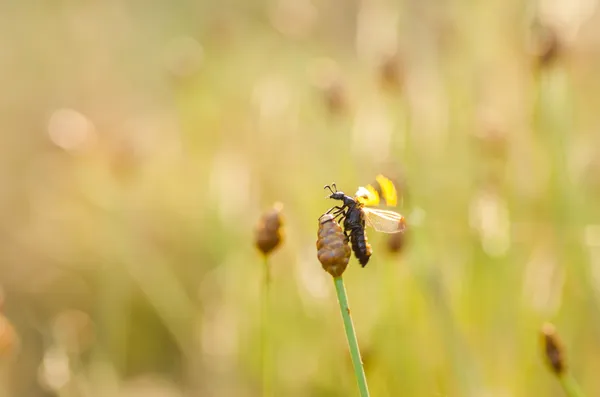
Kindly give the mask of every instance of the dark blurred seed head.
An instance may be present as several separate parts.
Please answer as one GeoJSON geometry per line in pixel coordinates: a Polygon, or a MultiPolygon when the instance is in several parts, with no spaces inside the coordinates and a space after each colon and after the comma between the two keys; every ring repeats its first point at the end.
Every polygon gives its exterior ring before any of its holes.
{"type": "Polygon", "coordinates": [[[379,67],[379,76],[382,87],[386,89],[399,89],[402,87],[403,79],[403,73],[402,60],[398,54],[389,55],[384,58],[379,67]]]}
{"type": "Polygon", "coordinates": [[[543,325],[541,332],[544,352],[548,364],[553,373],[559,376],[565,373],[566,369],[566,364],[564,348],[556,332],[554,325],[547,323],[543,325]]]}
{"type": "Polygon", "coordinates": [[[343,80],[339,65],[333,59],[318,59],[313,62],[309,70],[311,81],[320,93],[329,112],[333,114],[337,114],[344,113],[349,107],[349,97],[346,86],[343,80]]]}
{"type": "Polygon", "coordinates": [[[317,253],[318,258],[322,265],[323,269],[334,277],[338,277],[342,275],[348,265],[351,253],[351,249],[340,225],[335,220],[331,214],[325,214],[319,220],[318,238],[316,244],[318,252],[317,253]]]}
{"type": "Polygon", "coordinates": [[[273,207],[262,215],[257,225],[255,233],[255,240],[257,248],[265,255],[269,254],[280,245],[284,237],[282,228],[283,224],[282,212],[283,206],[281,203],[275,203],[273,207]]]}
{"type": "Polygon", "coordinates": [[[406,225],[405,218],[402,218],[400,222],[401,226],[401,231],[397,233],[390,234],[387,243],[387,248],[390,253],[398,253],[402,251],[405,246],[406,240],[405,232],[406,230],[406,225]]]}
{"type": "Polygon", "coordinates": [[[558,33],[554,28],[540,22],[536,22],[533,27],[531,49],[532,56],[533,56],[536,68],[541,69],[550,66],[559,59],[563,51],[563,46],[558,33]]]}
{"type": "Polygon", "coordinates": [[[338,114],[343,112],[347,109],[348,105],[347,100],[347,93],[345,88],[343,84],[339,81],[335,81],[323,88],[323,91],[322,91],[325,102],[328,109],[332,114],[338,114]]]}

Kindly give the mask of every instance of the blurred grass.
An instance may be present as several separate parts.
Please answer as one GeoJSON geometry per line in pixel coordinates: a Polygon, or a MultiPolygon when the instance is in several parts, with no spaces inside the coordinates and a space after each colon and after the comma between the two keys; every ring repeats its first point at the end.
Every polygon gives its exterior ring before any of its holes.
{"type": "Polygon", "coordinates": [[[0,280],[5,294],[4,312],[18,330],[19,348],[3,357],[3,385],[13,396],[217,395],[260,396],[260,302],[261,258],[252,245],[252,229],[261,212],[276,201],[284,202],[287,241],[272,258],[271,335],[273,393],[279,396],[347,396],[356,391],[333,291],[315,256],[316,218],[329,207],[321,186],[334,181],[349,194],[381,172],[402,180],[403,212],[409,220],[406,248],[397,256],[386,255],[386,236],[369,233],[375,253],[366,270],[352,263],[345,276],[372,396],[506,396],[561,395],[560,385],[546,371],[536,339],[540,324],[551,319],[562,331],[573,373],[588,396],[600,394],[600,381],[595,375],[600,349],[598,274],[600,238],[600,136],[598,132],[598,13],[583,2],[524,4],[514,1],[472,3],[298,1],[175,3],[109,1],[97,3],[19,1],[0,4],[0,125],[2,129],[0,211],[0,280]],[[55,318],[71,308],[88,316],[94,341],[71,350],[58,336],[55,318]],[[396,86],[382,86],[381,63],[397,52],[399,79],[396,86]],[[534,23],[541,23],[559,38],[554,56],[548,55],[534,23]]]}

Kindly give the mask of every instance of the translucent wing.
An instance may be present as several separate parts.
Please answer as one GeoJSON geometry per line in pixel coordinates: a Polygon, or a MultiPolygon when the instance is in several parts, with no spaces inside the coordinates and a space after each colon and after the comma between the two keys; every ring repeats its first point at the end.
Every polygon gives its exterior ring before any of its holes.
{"type": "Polygon", "coordinates": [[[377,231],[387,233],[396,233],[404,231],[406,225],[404,217],[398,213],[392,211],[370,208],[365,207],[361,209],[363,211],[366,224],[372,227],[377,231]]]}

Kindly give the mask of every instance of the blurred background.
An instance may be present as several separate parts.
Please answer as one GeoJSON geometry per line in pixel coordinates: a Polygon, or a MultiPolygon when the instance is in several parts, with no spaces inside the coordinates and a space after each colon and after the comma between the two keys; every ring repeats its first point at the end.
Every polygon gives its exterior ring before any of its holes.
{"type": "Polygon", "coordinates": [[[316,258],[317,218],[331,206],[322,186],[331,182],[350,195],[382,173],[394,179],[404,199],[398,209],[407,219],[407,232],[393,237],[368,231],[374,254],[365,270],[353,258],[344,277],[372,396],[562,396],[562,391],[543,363],[539,333],[543,321],[554,321],[567,349],[570,369],[589,396],[600,395],[600,152],[600,14],[595,0],[491,1],[280,0],[258,1],[34,1],[0,1],[0,217],[0,383],[2,395],[24,397],[133,396],[261,396],[267,378],[274,396],[353,396],[357,391],[333,285],[316,258]],[[268,323],[261,319],[261,301],[265,264],[254,243],[256,222],[276,202],[282,202],[285,240],[268,258],[271,275],[268,323]],[[268,327],[268,366],[263,369],[265,323],[268,327]]]}

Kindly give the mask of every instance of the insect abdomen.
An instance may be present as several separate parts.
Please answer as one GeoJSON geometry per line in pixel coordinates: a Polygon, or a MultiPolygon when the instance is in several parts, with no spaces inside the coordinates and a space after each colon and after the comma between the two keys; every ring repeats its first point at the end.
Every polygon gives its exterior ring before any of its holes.
{"type": "Polygon", "coordinates": [[[355,255],[362,267],[365,267],[368,262],[372,252],[371,246],[368,241],[364,228],[359,228],[351,230],[350,236],[353,252],[354,250],[355,255]]]}

